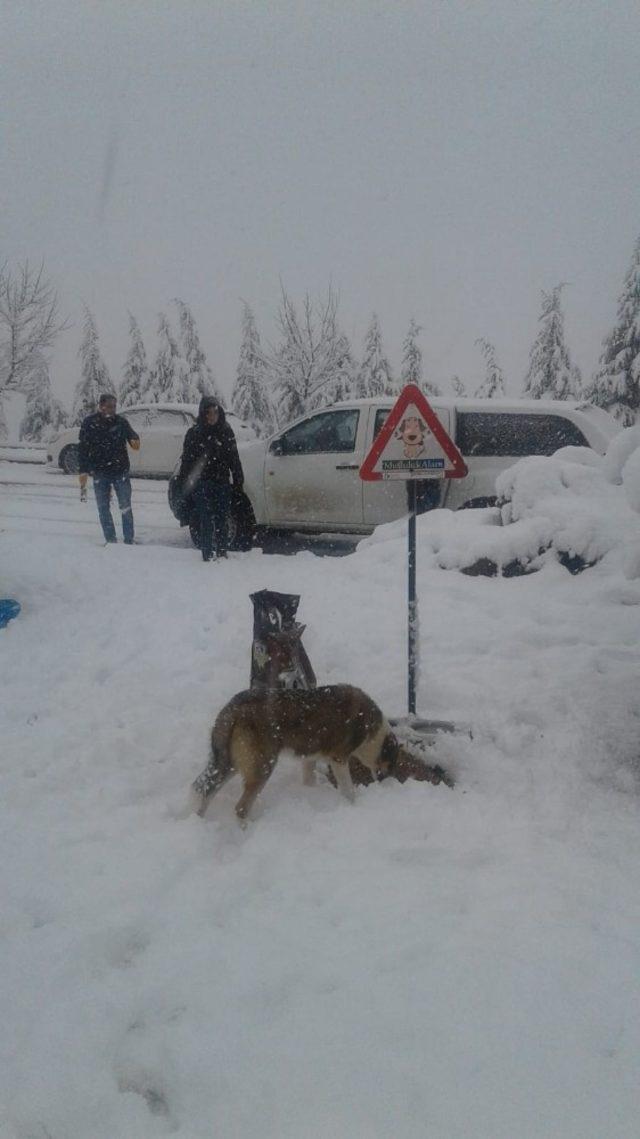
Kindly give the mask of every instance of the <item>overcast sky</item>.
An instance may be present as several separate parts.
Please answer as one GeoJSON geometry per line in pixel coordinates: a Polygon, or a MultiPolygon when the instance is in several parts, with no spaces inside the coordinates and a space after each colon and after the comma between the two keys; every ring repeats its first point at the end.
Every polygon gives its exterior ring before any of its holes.
{"type": "Polygon", "coordinates": [[[242,1],[0,0],[0,115],[2,126],[0,256],[14,263],[44,260],[73,326],[61,337],[51,362],[55,392],[68,401],[77,378],[83,301],[96,315],[104,356],[117,382],[128,344],[128,308],[139,318],[149,354],[155,354],[157,316],[177,295],[192,305],[210,363],[224,392],[231,390],[239,350],[241,299],[253,306],[263,341],[273,341],[281,280],[294,299],[323,296],[330,282],[339,293],[341,321],[357,356],[371,312],[379,313],[387,353],[397,370],[410,316],[419,320],[426,375],[446,386],[455,373],[473,387],[484,375],[476,337],[492,340],[512,393],[520,392],[540,308],[540,290],[564,281],[567,340],[575,361],[589,375],[615,315],[616,302],[640,226],[640,4],[635,0],[384,0],[242,1]]]}

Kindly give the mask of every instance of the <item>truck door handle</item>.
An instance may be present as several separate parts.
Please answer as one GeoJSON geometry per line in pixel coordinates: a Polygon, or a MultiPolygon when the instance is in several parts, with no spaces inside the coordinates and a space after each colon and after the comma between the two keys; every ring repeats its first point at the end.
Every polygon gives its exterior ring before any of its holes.
{"type": "Polygon", "coordinates": [[[343,464],[337,464],[335,470],[358,470],[360,465],[361,464],[355,463],[347,463],[343,464]]]}

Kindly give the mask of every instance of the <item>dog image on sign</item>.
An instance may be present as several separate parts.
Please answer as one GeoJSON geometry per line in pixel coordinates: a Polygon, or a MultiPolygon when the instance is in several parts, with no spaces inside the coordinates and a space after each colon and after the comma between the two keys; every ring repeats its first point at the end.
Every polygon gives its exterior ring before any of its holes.
{"type": "Polygon", "coordinates": [[[401,440],[403,445],[403,457],[416,459],[425,451],[425,435],[431,434],[423,420],[417,416],[408,416],[403,419],[395,434],[396,438],[401,440]]]}

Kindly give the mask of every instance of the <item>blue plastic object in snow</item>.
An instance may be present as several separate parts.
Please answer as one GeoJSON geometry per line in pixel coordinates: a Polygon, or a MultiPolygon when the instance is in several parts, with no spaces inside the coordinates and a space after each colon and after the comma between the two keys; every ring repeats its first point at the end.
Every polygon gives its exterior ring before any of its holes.
{"type": "Polygon", "coordinates": [[[13,599],[0,599],[0,628],[5,628],[8,622],[19,614],[21,607],[19,603],[13,599]]]}

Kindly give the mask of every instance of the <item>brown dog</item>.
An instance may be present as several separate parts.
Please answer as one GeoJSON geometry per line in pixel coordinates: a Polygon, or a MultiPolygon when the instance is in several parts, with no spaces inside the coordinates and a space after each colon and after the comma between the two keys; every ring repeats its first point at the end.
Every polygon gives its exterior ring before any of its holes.
{"type": "Polygon", "coordinates": [[[326,759],[338,787],[349,799],[353,799],[354,791],[349,762],[358,761],[375,780],[394,774],[402,781],[408,777],[428,779],[435,783],[445,776],[434,777],[435,771],[411,756],[398,742],[382,712],[371,698],[359,689],[348,685],[332,685],[307,690],[261,691],[247,690],[235,695],[218,715],[211,733],[211,757],[205,770],[192,785],[193,804],[199,815],[203,815],[208,801],[235,772],[242,776],[244,787],[235,809],[239,819],[245,819],[256,797],[268,780],[283,749],[290,749],[305,762],[306,782],[311,781],[315,759],[326,759]]]}

